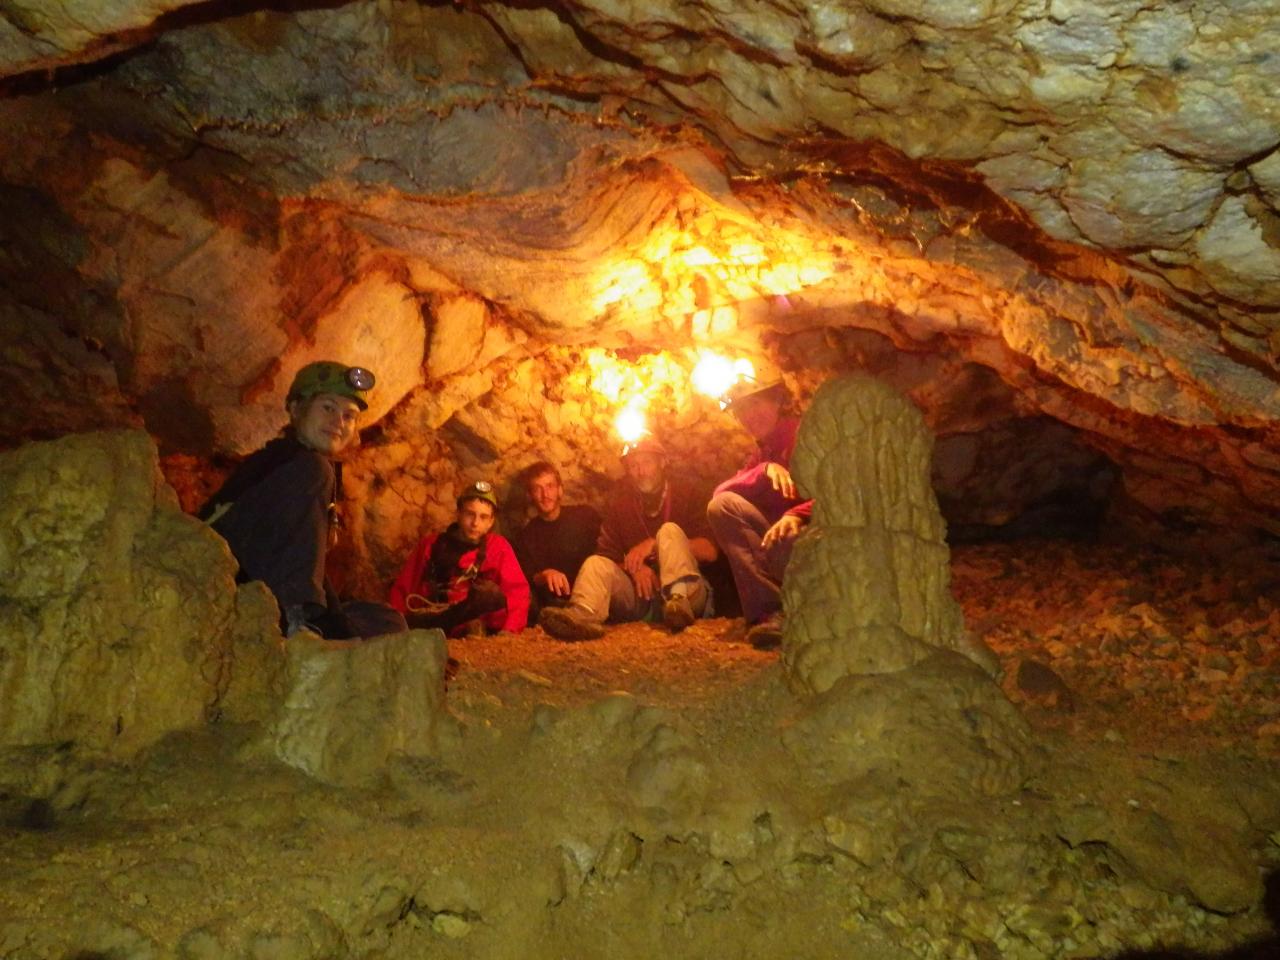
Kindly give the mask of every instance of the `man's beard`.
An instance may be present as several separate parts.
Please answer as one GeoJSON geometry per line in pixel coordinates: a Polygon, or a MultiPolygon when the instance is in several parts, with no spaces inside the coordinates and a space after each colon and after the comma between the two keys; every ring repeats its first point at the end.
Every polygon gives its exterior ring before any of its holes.
{"type": "Polygon", "coordinates": [[[648,490],[637,488],[641,501],[642,507],[646,513],[656,513],[660,507],[664,498],[666,489],[665,479],[657,484],[656,488],[648,490]]]}

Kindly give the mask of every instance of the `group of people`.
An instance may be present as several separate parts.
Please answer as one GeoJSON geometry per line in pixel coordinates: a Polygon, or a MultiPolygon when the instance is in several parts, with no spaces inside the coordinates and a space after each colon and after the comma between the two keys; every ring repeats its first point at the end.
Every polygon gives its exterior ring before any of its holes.
{"type": "Polygon", "coordinates": [[[534,621],[555,638],[572,641],[602,637],[605,623],[652,619],[676,633],[713,611],[714,599],[703,569],[724,553],[738,593],[751,644],[772,647],[781,640],[781,582],[794,539],[809,519],[812,502],[800,499],[788,468],[799,425],[782,382],[739,381],[722,400],[756,442],[756,451],[740,471],[718,486],[709,502],[697,496],[689,477],[673,466],[661,442],[648,436],[623,449],[624,478],[602,517],[591,506],[564,504],[560,470],[543,460],[523,471],[524,487],[536,514],[509,541],[493,531],[499,504],[492,483],[474,482],[457,498],[455,520],[442,532],[425,536],[412,552],[390,590],[388,604],[339,600],[325,573],[326,556],[340,522],[341,464],[337,457],[353,438],[375,378],[369,370],[324,360],[300,369],[285,400],[290,422],[284,434],[244,461],[199,513],[227,541],[240,566],[241,580],[262,580],[277,599],[286,636],[304,628],[331,639],[370,637],[411,628],[438,628],[451,635],[520,630],[534,621]]]}

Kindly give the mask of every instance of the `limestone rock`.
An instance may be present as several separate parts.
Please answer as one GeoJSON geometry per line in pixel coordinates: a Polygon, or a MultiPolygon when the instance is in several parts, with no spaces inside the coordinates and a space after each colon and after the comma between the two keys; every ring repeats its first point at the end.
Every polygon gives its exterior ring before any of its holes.
{"type": "Polygon", "coordinates": [[[6,5],[0,23],[0,60],[5,74],[42,69],[52,69],[62,64],[94,59],[133,44],[145,27],[158,16],[186,5],[195,0],[107,0],[72,0],[52,6],[33,0],[19,0],[6,5]]]}
{"type": "Polygon", "coordinates": [[[1188,896],[1210,910],[1228,913],[1243,910],[1259,901],[1263,889],[1245,839],[1236,825],[1229,823],[1235,812],[1220,812],[1201,807],[1156,811],[1130,799],[1126,805],[1103,808],[1087,805],[1064,809],[1060,814],[1059,828],[1063,837],[1074,846],[1087,842],[1103,842],[1114,852],[1117,869],[1161,891],[1188,896]]]}
{"type": "Polygon", "coordinates": [[[453,297],[441,301],[435,310],[427,368],[428,375],[433,381],[471,368],[479,355],[484,342],[487,314],[484,303],[472,297],[453,297]]]}
{"type": "Polygon", "coordinates": [[[1004,795],[1019,788],[1033,768],[1032,740],[1026,722],[981,669],[951,651],[939,651],[911,668],[877,676],[846,676],[815,698],[800,719],[784,732],[784,742],[796,760],[823,784],[898,783],[917,797],[955,798],[1004,795]]]}
{"type": "Polygon", "coordinates": [[[70,436],[0,454],[0,687],[0,747],[70,742],[84,750],[124,758],[172,731],[202,724],[233,705],[224,702],[242,643],[259,654],[245,660],[232,713],[262,697],[272,655],[260,638],[275,633],[276,606],[246,597],[240,605],[234,580],[236,565],[223,541],[199,522],[183,514],[159,474],[156,449],[145,433],[111,432],[70,436]]]}
{"type": "Polygon", "coordinates": [[[285,697],[259,745],[284,762],[322,781],[345,785],[368,784],[385,772],[393,759],[433,757],[450,741],[451,722],[444,710],[444,671],[447,655],[443,632],[415,630],[362,642],[325,641],[304,631],[289,639],[285,697]]]}
{"type": "Polygon", "coordinates": [[[633,758],[627,772],[627,787],[636,806],[655,819],[680,819],[688,817],[701,809],[711,781],[709,762],[705,754],[689,736],[668,725],[661,725],[656,728],[633,758]]]}
{"type": "Polygon", "coordinates": [[[812,523],[796,544],[783,588],[785,623],[784,664],[793,683],[817,693],[829,689],[844,675],[891,672],[918,663],[940,647],[970,652],[960,610],[949,592],[948,554],[943,524],[929,480],[931,440],[919,411],[885,385],[864,375],[830,381],[818,391],[801,424],[791,469],[803,493],[816,499],[812,523]]]}

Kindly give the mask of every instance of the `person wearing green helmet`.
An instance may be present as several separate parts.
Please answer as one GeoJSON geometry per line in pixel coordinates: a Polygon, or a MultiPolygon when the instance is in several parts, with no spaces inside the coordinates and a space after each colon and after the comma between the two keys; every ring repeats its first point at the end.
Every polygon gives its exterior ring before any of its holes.
{"type": "Polygon", "coordinates": [[[517,632],[525,628],[530,600],[530,589],[509,540],[492,532],[499,502],[491,482],[482,479],[471,484],[457,497],[455,521],[442,533],[425,536],[405,563],[390,592],[390,602],[414,629],[440,629],[452,636],[478,631],[517,632]]]}
{"type": "Polygon", "coordinates": [[[283,434],[247,458],[197,514],[227,541],[240,566],[240,580],[262,580],[275,596],[281,611],[281,629],[288,637],[305,628],[329,639],[350,639],[403,631],[408,628],[399,612],[381,604],[339,600],[326,575],[326,558],[339,526],[338,504],[342,499],[340,455],[355,438],[358,415],[368,409],[367,397],[375,378],[369,370],[332,361],[308,363],[296,373],[285,400],[290,421],[283,434]]]}

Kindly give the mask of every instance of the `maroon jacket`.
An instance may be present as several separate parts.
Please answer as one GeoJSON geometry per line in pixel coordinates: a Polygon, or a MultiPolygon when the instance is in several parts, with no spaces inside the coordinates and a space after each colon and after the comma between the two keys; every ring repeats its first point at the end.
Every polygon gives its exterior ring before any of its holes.
{"type": "Polygon", "coordinates": [[[813,499],[803,501],[784,498],[772,485],[767,476],[767,467],[770,462],[775,462],[789,469],[800,421],[798,417],[788,416],[781,418],[768,436],[758,443],[757,449],[738,472],[717,487],[715,493],[730,492],[737,493],[760,510],[770,524],[777,522],[784,514],[796,515],[807,523],[812,515],[813,499]]]}
{"type": "Polygon", "coordinates": [[[667,521],[677,523],[690,540],[701,537],[711,540],[712,536],[706,517],[707,497],[699,495],[689,484],[678,478],[668,478],[663,504],[656,516],[650,517],[645,515],[639,493],[627,481],[622,483],[607,507],[595,552],[621,564],[628,550],[645,539],[655,536],[659,527],[667,521]]]}

